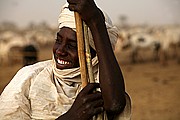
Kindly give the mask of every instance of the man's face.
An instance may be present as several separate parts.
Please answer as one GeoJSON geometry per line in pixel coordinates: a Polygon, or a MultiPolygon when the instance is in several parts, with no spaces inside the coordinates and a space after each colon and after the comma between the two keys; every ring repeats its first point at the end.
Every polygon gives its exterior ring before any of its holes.
{"type": "Polygon", "coordinates": [[[57,34],[57,36],[53,49],[54,58],[56,62],[56,67],[59,69],[67,69],[72,68],[79,67],[79,62],[78,58],[77,45],[76,32],[72,30],[73,29],[67,27],[63,27],[62,30],[61,28],[57,34]]]}

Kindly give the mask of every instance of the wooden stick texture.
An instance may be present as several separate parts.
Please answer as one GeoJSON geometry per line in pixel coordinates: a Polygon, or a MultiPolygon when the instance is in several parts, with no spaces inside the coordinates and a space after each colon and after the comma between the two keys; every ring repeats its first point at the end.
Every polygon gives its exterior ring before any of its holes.
{"type": "Polygon", "coordinates": [[[79,13],[75,12],[74,12],[76,24],[76,31],[77,37],[78,49],[78,53],[80,65],[81,78],[82,82],[82,87],[85,87],[87,85],[88,81],[87,76],[87,72],[86,63],[85,58],[86,60],[85,55],[85,47],[83,37],[83,30],[81,16],[80,18],[79,13]]]}
{"type": "Polygon", "coordinates": [[[85,45],[85,49],[86,61],[88,74],[89,80],[90,83],[94,83],[95,81],[93,72],[92,67],[92,62],[90,50],[89,42],[88,31],[88,26],[84,23],[86,22],[83,22],[84,32],[84,37],[85,45]]]}

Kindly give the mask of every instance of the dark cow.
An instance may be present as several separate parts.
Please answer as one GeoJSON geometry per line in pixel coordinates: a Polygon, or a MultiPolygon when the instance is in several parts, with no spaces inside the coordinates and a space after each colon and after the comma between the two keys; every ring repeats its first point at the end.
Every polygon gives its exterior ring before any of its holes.
{"type": "Polygon", "coordinates": [[[38,51],[36,47],[32,45],[27,45],[23,48],[22,52],[23,50],[23,65],[25,66],[33,64],[37,62],[38,60],[38,51]]]}

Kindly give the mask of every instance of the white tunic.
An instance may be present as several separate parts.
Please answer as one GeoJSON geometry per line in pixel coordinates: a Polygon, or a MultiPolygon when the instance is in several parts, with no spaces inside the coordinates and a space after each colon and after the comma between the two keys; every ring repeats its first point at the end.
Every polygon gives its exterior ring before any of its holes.
{"type": "MultiPolygon", "coordinates": [[[[81,88],[81,82],[74,83],[76,84],[72,86],[71,86],[69,81],[65,81],[56,79],[54,81],[53,76],[53,61],[51,60],[47,60],[49,61],[40,62],[33,65],[27,66],[20,69],[11,81],[6,87],[2,93],[0,97],[0,119],[3,120],[24,120],[37,119],[52,120],[57,118],[64,113],[69,110],[81,88]]],[[[130,120],[131,116],[131,106],[130,99],[127,94],[126,98],[126,102],[127,102],[126,106],[124,110],[117,118],[119,120],[130,120]]],[[[78,74],[71,79],[80,79],[78,74]]]]}

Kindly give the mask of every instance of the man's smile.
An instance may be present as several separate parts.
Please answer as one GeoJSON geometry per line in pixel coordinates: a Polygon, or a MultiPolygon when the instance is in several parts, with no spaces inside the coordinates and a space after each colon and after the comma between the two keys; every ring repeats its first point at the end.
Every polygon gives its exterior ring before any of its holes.
{"type": "Polygon", "coordinates": [[[68,65],[72,63],[64,60],[58,59],[57,58],[57,63],[63,65],[68,65]]]}

